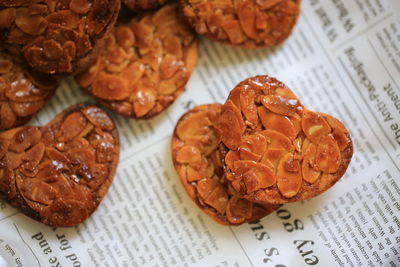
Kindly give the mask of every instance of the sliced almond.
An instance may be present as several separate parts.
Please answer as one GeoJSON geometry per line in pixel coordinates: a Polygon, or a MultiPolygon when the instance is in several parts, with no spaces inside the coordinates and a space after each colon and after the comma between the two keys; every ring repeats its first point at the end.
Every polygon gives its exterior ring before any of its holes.
{"type": "Polygon", "coordinates": [[[297,99],[288,99],[284,97],[277,95],[267,95],[262,97],[261,101],[264,106],[271,111],[278,114],[288,116],[293,116],[299,112],[299,110],[302,110],[300,103],[297,99]]]}
{"type": "Polygon", "coordinates": [[[291,168],[299,163],[297,159],[296,161],[291,153],[287,153],[280,161],[277,170],[277,186],[280,192],[284,197],[289,198],[296,196],[300,189],[302,184],[302,178],[301,169],[291,168]]]}
{"type": "Polygon", "coordinates": [[[198,192],[200,196],[203,200],[207,198],[214,190],[217,185],[218,185],[218,181],[216,179],[212,179],[206,178],[199,181],[198,180],[197,187],[196,187],[198,192]]]}
{"type": "Polygon", "coordinates": [[[64,121],[60,128],[60,131],[61,135],[59,138],[60,141],[69,141],[71,140],[84,130],[87,124],[87,120],[83,114],[79,112],[75,112],[75,113],[70,114],[64,121]]]}
{"type": "Polygon", "coordinates": [[[332,135],[327,135],[322,137],[318,145],[316,156],[316,161],[317,169],[324,172],[329,173],[333,173],[337,172],[340,166],[341,162],[341,155],[340,150],[336,141],[332,135]]]}
{"type": "Polygon", "coordinates": [[[145,86],[141,86],[136,89],[134,93],[133,104],[134,102],[134,110],[137,117],[142,117],[145,115],[155,106],[156,102],[157,93],[153,89],[144,87],[145,86]]]}
{"type": "Polygon", "coordinates": [[[327,135],[331,132],[331,128],[324,118],[320,115],[318,113],[309,111],[305,113],[302,122],[302,128],[306,136],[314,143],[318,144],[320,140],[322,137],[327,135]]]}
{"type": "Polygon", "coordinates": [[[230,150],[226,155],[225,158],[225,163],[227,167],[231,170],[233,170],[234,162],[238,161],[240,160],[240,156],[238,152],[230,150]]]}
{"type": "Polygon", "coordinates": [[[242,134],[244,130],[244,123],[240,112],[236,106],[234,105],[232,101],[228,100],[226,104],[222,107],[222,112],[218,121],[214,127],[219,131],[222,142],[229,148],[235,150],[241,145],[242,141],[242,134]]]}
{"type": "Polygon", "coordinates": [[[14,8],[7,8],[0,10],[0,28],[9,28],[12,24],[16,18],[16,9],[14,8]]]}
{"type": "Polygon", "coordinates": [[[250,170],[251,170],[251,174],[247,175],[248,179],[250,179],[254,178],[257,182],[258,189],[263,188],[267,188],[275,184],[276,179],[272,169],[266,165],[257,162],[246,160],[242,160],[234,162],[234,171],[235,175],[240,177],[240,175],[243,175],[250,170]]]}
{"type": "Polygon", "coordinates": [[[240,89],[240,104],[241,110],[243,113],[246,119],[248,120],[250,127],[254,128],[258,123],[257,108],[255,104],[255,91],[250,89],[246,89],[246,87],[244,87],[240,89]]]}
{"type": "Polygon", "coordinates": [[[245,149],[258,155],[261,157],[264,153],[267,147],[267,140],[264,135],[260,134],[251,134],[253,135],[248,135],[243,137],[242,139],[242,143],[239,149],[245,149]]]}
{"type": "Polygon", "coordinates": [[[247,148],[239,148],[239,153],[241,161],[242,160],[247,160],[256,161],[256,162],[260,160],[261,159],[261,155],[251,152],[252,151],[247,148]]]}
{"type": "Polygon", "coordinates": [[[125,80],[117,76],[108,74],[102,74],[92,83],[92,91],[93,95],[102,99],[109,100],[121,100],[127,98],[131,94],[131,89],[125,80]]]}
{"type": "Polygon", "coordinates": [[[31,35],[37,35],[41,34],[44,30],[43,23],[45,23],[45,19],[42,16],[38,15],[32,15],[22,14],[17,16],[15,20],[15,24],[24,32],[31,35]]]}
{"type": "Polygon", "coordinates": [[[317,147],[315,144],[311,143],[306,149],[304,153],[302,165],[302,175],[304,180],[310,183],[313,183],[320,177],[321,173],[320,171],[316,170],[316,166],[315,159],[317,151],[317,147]]]}
{"type": "Polygon", "coordinates": [[[200,169],[202,161],[202,157],[199,149],[193,146],[189,145],[185,145],[178,151],[176,159],[178,163],[186,163],[196,169],[200,169]]]}
{"type": "Polygon", "coordinates": [[[19,188],[21,191],[22,195],[32,201],[38,202],[42,204],[48,205],[52,203],[56,198],[58,194],[57,193],[52,186],[44,182],[34,178],[35,179],[27,179],[22,182],[24,183],[18,183],[20,184],[19,188]]]}
{"type": "Polygon", "coordinates": [[[288,152],[292,150],[293,148],[292,142],[291,142],[289,138],[284,135],[280,132],[279,132],[275,130],[268,129],[270,130],[265,130],[260,132],[261,135],[265,136],[268,143],[268,149],[277,148],[282,148],[288,151],[288,152]]]}
{"type": "Polygon", "coordinates": [[[294,140],[296,137],[296,130],[293,124],[289,118],[285,116],[280,115],[267,111],[265,107],[258,107],[258,113],[260,117],[262,123],[265,128],[275,130],[282,133],[284,135],[288,137],[289,139],[294,140]]]}
{"type": "Polygon", "coordinates": [[[233,224],[240,224],[244,222],[246,220],[251,218],[253,211],[252,213],[253,207],[253,203],[245,199],[240,198],[236,196],[234,196],[228,202],[226,211],[227,219],[233,224]]]}
{"type": "Polygon", "coordinates": [[[178,125],[176,130],[177,134],[180,139],[185,141],[188,138],[192,136],[200,136],[205,135],[208,131],[208,125],[211,125],[211,121],[210,123],[206,112],[200,112],[202,111],[191,114],[183,119],[178,125]],[[205,120],[207,123],[204,124],[205,120]]]}
{"type": "Polygon", "coordinates": [[[217,210],[220,214],[225,214],[226,209],[228,201],[228,196],[226,190],[221,186],[223,185],[218,184],[207,198],[206,200],[205,198],[205,203],[206,203],[217,210]]]}

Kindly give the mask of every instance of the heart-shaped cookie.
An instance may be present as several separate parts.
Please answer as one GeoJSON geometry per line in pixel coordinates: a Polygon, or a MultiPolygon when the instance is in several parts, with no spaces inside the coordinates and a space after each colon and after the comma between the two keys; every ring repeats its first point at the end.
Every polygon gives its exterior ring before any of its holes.
{"type": "Polygon", "coordinates": [[[224,159],[224,165],[227,173],[226,177],[230,182],[232,186],[242,197],[259,203],[280,204],[308,199],[322,193],[338,181],[344,174],[351,160],[353,149],[349,133],[341,122],[329,115],[307,110],[289,88],[274,78],[266,76],[258,76],[244,80],[238,84],[231,92],[226,102],[222,108],[222,113],[215,125],[218,135],[226,147],[226,155],[224,159]]]}
{"type": "Polygon", "coordinates": [[[198,106],[190,110],[181,117],[176,126],[172,139],[172,159],[180,180],[189,196],[200,208],[205,213],[218,223],[226,225],[239,225],[251,221],[257,220],[267,215],[277,209],[280,205],[265,205],[257,204],[240,197],[231,187],[225,178],[220,151],[220,141],[215,135],[212,125],[221,112],[221,104],[211,104],[198,106]]]}
{"type": "Polygon", "coordinates": [[[120,0],[45,0],[31,1],[9,0],[0,2],[0,28],[2,32],[0,39],[8,49],[18,56],[22,53],[29,65],[39,71],[47,73],[76,73],[86,68],[95,58],[96,54],[104,47],[103,38],[116,21],[120,6],[120,0]]]}
{"type": "Polygon", "coordinates": [[[59,114],[48,125],[41,127],[30,126],[17,128],[0,133],[0,196],[13,206],[32,218],[54,227],[77,225],[87,219],[94,211],[105,195],[112,182],[116,169],[119,157],[119,140],[116,126],[108,114],[96,106],[80,104],[72,107],[59,114]]]}
{"type": "Polygon", "coordinates": [[[59,84],[60,77],[39,73],[29,68],[20,58],[12,56],[0,48],[0,130],[4,130],[16,127],[25,123],[34,115],[40,111],[47,102],[53,95],[59,84]]]}
{"type": "Polygon", "coordinates": [[[180,0],[182,12],[190,24],[197,33],[205,36],[214,40],[240,47],[247,48],[252,48],[271,47],[276,46],[283,42],[290,34],[297,21],[300,10],[300,0],[235,0],[237,1],[225,0],[214,1],[210,0],[180,0]]]}
{"type": "Polygon", "coordinates": [[[151,118],[165,109],[181,94],[195,66],[197,58],[197,38],[187,25],[179,18],[177,4],[168,4],[156,11],[144,13],[134,17],[132,21],[115,27],[112,33],[106,40],[106,48],[97,59],[96,63],[86,71],[77,76],[78,84],[99,100],[103,104],[112,110],[124,116],[135,118],[151,118]]]}

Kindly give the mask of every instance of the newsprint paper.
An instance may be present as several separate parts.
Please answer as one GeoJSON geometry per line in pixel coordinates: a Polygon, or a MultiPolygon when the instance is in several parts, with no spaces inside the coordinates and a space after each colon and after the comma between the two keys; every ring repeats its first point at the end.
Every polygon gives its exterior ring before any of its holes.
{"type": "MultiPolygon", "coordinates": [[[[201,38],[199,62],[186,90],[166,112],[149,121],[130,120],[116,115],[121,142],[120,162],[114,182],[105,198],[94,214],[85,222],[74,228],[51,228],[30,219],[5,203],[0,203],[0,266],[269,266],[273,267],[308,266],[400,266],[400,0],[303,0],[300,19],[291,37],[281,46],[274,49],[248,50],[236,49],[201,38]],[[346,175],[330,190],[309,201],[285,205],[262,220],[237,227],[220,226],[202,213],[186,194],[173,168],[170,152],[170,139],[176,122],[185,111],[195,105],[217,102],[223,103],[231,89],[244,78],[266,73],[288,84],[309,109],[331,114],[341,119],[350,130],[354,144],[355,152],[346,175]]],[[[73,79],[66,79],[57,94],[31,124],[44,125],[56,114],[72,104],[93,100],[78,89],[73,79]]]]}

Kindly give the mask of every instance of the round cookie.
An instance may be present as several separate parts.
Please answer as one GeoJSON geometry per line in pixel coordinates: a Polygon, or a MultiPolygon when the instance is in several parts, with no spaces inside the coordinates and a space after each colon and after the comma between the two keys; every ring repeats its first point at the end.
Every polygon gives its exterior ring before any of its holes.
{"type": "Polygon", "coordinates": [[[262,0],[258,1],[252,0],[239,0],[235,1],[227,0],[216,1],[206,0],[180,0],[180,5],[184,15],[190,24],[198,33],[214,40],[240,47],[247,48],[256,48],[277,46],[287,39],[296,23],[299,15],[300,7],[300,0],[262,0]]]}
{"type": "Polygon", "coordinates": [[[224,164],[226,175],[232,186],[242,197],[258,203],[280,204],[308,199],[323,192],[335,184],[344,174],[351,160],[353,149],[349,133],[341,122],[329,115],[308,110],[300,102],[290,89],[274,78],[266,76],[256,76],[245,80],[238,84],[231,92],[222,109],[221,115],[215,125],[217,134],[225,145],[226,153],[224,164]]]}
{"type": "Polygon", "coordinates": [[[153,9],[157,8],[161,6],[166,3],[166,0],[122,0],[123,3],[130,9],[134,11],[141,11],[153,9]]]}
{"type": "Polygon", "coordinates": [[[89,66],[103,47],[103,38],[115,22],[120,8],[120,0],[53,0],[23,1],[11,0],[0,2],[0,28],[2,32],[0,39],[10,51],[18,56],[22,53],[28,64],[36,70],[46,73],[76,73],[89,66]]]}
{"type": "Polygon", "coordinates": [[[16,127],[22,125],[31,119],[31,117],[38,113],[53,95],[59,84],[60,77],[39,73],[27,67],[25,63],[17,57],[11,55],[0,49],[0,131],[16,127]]]}
{"type": "Polygon", "coordinates": [[[124,116],[135,118],[151,118],[167,108],[182,92],[196,64],[198,49],[198,43],[195,35],[179,16],[176,4],[169,4],[156,11],[148,12],[137,16],[129,23],[116,26],[106,41],[106,48],[99,56],[96,62],[87,70],[76,77],[78,84],[82,87],[87,89],[88,93],[97,98],[103,105],[124,116]]]}
{"type": "Polygon", "coordinates": [[[55,227],[74,226],[86,220],[94,211],[105,195],[112,182],[119,159],[119,140],[116,126],[108,114],[96,106],[82,104],[73,106],[59,114],[48,125],[41,127],[30,126],[16,128],[0,133],[0,156],[1,174],[0,181],[0,197],[30,217],[43,223],[55,227]]]}
{"type": "Polygon", "coordinates": [[[280,207],[277,205],[266,205],[256,204],[249,201],[238,196],[225,179],[221,158],[220,149],[220,140],[215,136],[212,124],[221,113],[221,104],[210,104],[198,106],[190,110],[181,117],[176,126],[172,139],[172,159],[180,180],[189,196],[197,205],[200,209],[218,223],[226,225],[239,225],[251,221],[257,220],[269,214],[280,207]]]}

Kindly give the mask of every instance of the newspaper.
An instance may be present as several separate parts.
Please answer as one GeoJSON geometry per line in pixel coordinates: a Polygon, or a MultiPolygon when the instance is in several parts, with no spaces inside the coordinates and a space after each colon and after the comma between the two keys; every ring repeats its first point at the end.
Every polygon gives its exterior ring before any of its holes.
{"type": "MultiPolygon", "coordinates": [[[[169,109],[150,121],[129,120],[115,114],[121,141],[120,162],[114,182],[101,205],[87,221],[74,228],[51,228],[30,219],[5,203],[0,203],[0,266],[270,266],[400,266],[400,2],[396,0],[303,0],[300,19],[291,37],[282,46],[273,49],[251,50],[236,49],[201,38],[199,62],[186,90],[169,109]],[[195,105],[225,101],[229,91],[241,80],[259,74],[268,74],[277,78],[291,87],[309,109],[331,114],[341,119],[350,130],[355,148],[354,156],[345,177],[328,191],[309,201],[284,205],[277,211],[259,221],[237,227],[219,226],[202,212],[185,193],[173,168],[170,152],[170,141],[175,123],[184,112],[195,105]]],[[[45,124],[56,114],[72,104],[93,100],[79,90],[72,79],[67,79],[59,89],[57,94],[32,124],[45,124]]]]}

